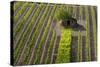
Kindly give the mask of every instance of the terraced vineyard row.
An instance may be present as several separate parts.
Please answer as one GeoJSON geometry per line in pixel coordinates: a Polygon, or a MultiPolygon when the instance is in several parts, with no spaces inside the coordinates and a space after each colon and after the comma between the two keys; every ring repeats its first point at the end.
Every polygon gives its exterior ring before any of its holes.
{"type": "MultiPolygon", "coordinates": [[[[36,64],[42,64],[59,63],[75,62],[86,61],[93,61],[97,60],[97,38],[97,32],[96,28],[97,20],[96,10],[97,8],[93,6],[86,6],[68,5],[64,5],[44,3],[23,2],[19,2],[15,1],[11,3],[14,5],[12,10],[13,10],[12,20],[13,22],[13,44],[13,48],[11,48],[13,51],[12,56],[13,54],[13,59],[12,57],[13,63],[11,64],[15,65],[19,65],[36,64]],[[61,25],[57,23],[55,19],[57,12],[60,9],[58,8],[68,9],[66,10],[70,13],[73,13],[73,17],[78,19],[77,23],[82,25],[85,29],[86,30],[77,30],[77,31],[71,28],[67,28],[67,29],[58,26],[61,25]]],[[[81,29],[81,28],[82,27],[78,28],[81,29]]]]}
{"type": "MultiPolygon", "coordinates": [[[[52,19],[54,18],[52,18],[55,12],[56,8],[56,5],[54,5],[55,7],[53,7],[48,4],[43,4],[31,3],[33,4],[29,3],[24,3],[21,7],[21,8],[17,14],[15,15],[17,16],[14,16],[17,21],[18,19],[18,22],[14,21],[15,24],[13,25],[14,27],[14,32],[15,34],[13,35],[14,39],[14,62],[15,60],[14,64],[16,65],[29,64],[34,64],[32,63],[37,64],[45,62],[46,64],[47,62],[48,61],[44,62],[46,61],[43,61],[43,57],[47,54],[45,54],[47,47],[46,49],[47,44],[50,39],[48,39],[52,36],[54,37],[57,35],[55,34],[54,36],[54,31],[52,30],[52,26],[53,27],[51,22],[53,22],[52,19]],[[21,12],[24,12],[26,7],[28,7],[28,9],[25,15],[22,15],[23,13],[21,12]],[[42,49],[43,53],[42,55],[40,51],[41,51],[42,49]],[[21,17],[19,16],[21,13],[22,16],[21,17]],[[33,62],[34,57],[35,59],[33,62]],[[46,28],[43,27],[47,26],[46,27],[46,28]],[[42,45],[45,44],[44,46],[42,45]],[[38,57],[41,56],[40,58],[38,57]],[[23,24],[24,22],[24,26],[23,24]],[[43,37],[42,35],[43,33],[43,37]],[[35,42],[34,40],[35,38],[35,42]],[[19,18],[16,18],[17,17],[19,18]],[[51,30],[48,30],[49,29],[51,30]],[[36,53],[37,52],[39,53],[36,53]]],[[[50,44],[52,45],[55,43],[50,44]]],[[[48,48],[49,50],[49,47],[48,48]]]]}
{"type": "Polygon", "coordinates": [[[74,14],[76,18],[76,15],[78,19],[81,20],[83,20],[78,23],[81,24],[84,26],[85,26],[86,32],[85,32],[81,30],[77,32],[79,33],[76,33],[74,30],[74,33],[73,33],[72,34],[72,40],[73,38],[72,42],[73,46],[72,47],[72,56],[71,61],[74,62],[81,61],[79,62],[84,61],[93,61],[97,60],[96,57],[97,59],[96,55],[97,57],[95,50],[96,52],[96,48],[93,47],[96,47],[97,43],[96,45],[96,35],[95,37],[96,33],[96,23],[97,25],[96,19],[95,20],[94,22],[93,19],[94,18],[96,18],[95,15],[94,16],[95,10],[92,9],[97,7],[89,6],[78,6],[75,8],[73,13],[74,13],[76,14],[74,14]],[[73,34],[74,34],[75,34],[75,33],[79,35],[75,35],[73,37],[73,34]],[[77,12],[75,12],[76,9],[77,10],[77,12]],[[91,13],[92,12],[94,13],[91,13]]]}

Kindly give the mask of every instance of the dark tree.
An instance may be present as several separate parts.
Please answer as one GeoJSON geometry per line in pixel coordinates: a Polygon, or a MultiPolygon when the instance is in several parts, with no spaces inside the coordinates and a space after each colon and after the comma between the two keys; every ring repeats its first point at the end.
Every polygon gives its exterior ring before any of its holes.
{"type": "MultiPolygon", "coordinates": [[[[77,25],[77,21],[75,17],[74,19],[72,16],[72,14],[73,13],[69,12],[69,10],[65,9],[61,8],[60,7],[56,13],[55,19],[58,21],[61,21],[61,24],[65,27],[72,27],[77,25]]],[[[73,10],[71,9],[70,9],[71,12],[73,10]]]]}

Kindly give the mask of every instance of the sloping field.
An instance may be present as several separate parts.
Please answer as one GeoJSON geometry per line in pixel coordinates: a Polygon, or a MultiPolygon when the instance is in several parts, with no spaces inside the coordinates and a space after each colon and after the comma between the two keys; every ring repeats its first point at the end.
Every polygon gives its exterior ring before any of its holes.
{"type": "Polygon", "coordinates": [[[12,35],[13,42],[14,43],[10,44],[14,46],[10,49],[13,50],[11,54],[12,54],[12,58],[11,59],[12,65],[21,65],[38,64],[42,64],[61,63],[75,62],[88,61],[96,61],[97,59],[97,21],[97,17],[96,12],[97,8],[94,6],[88,6],[70,5],[64,5],[56,4],[42,3],[24,2],[19,2],[15,1],[11,3],[12,9],[11,7],[12,12],[11,16],[13,29],[12,28],[13,33],[11,33],[12,35]],[[57,27],[57,22],[54,21],[56,14],[59,8],[62,8],[66,9],[73,14],[73,17],[77,18],[79,24],[83,26],[84,28],[84,30],[81,29],[81,27],[76,30],[70,28],[70,29],[63,29],[58,26],[57,27]],[[72,8],[72,12],[71,10],[72,8]]]}

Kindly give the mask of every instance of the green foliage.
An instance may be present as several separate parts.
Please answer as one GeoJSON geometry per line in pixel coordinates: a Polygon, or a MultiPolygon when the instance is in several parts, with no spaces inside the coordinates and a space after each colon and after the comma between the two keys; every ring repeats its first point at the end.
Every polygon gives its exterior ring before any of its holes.
{"type": "MultiPolygon", "coordinates": [[[[63,8],[64,7],[60,7],[56,13],[55,19],[58,21],[63,20],[65,20],[71,17],[72,17],[72,15],[68,10],[63,8]]],[[[70,8],[70,10],[71,10],[71,9],[70,8]]]]}
{"type": "Polygon", "coordinates": [[[62,31],[61,38],[58,50],[58,55],[57,56],[56,63],[63,63],[70,62],[70,53],[71,47],[70,49],[71,43],[71,29],[67,29],[63,28],[62,31]]]}
{"type": "MultiPolygon", "coordinates": [[[[52,21],[53,18],[57,20],[58,21],[62,21],[62,20],[66,21],[68,18],[72,18],[72,10],[71,6],[69,6],[61,5],[58,9],[57,7],[58,11],[57,10],[54,16],[54,12],[56,8],[56,6],[53,7],[48,17],[49,17],[48,22],[47,20],[47,25],[45,25],[45,28],[43,30],[43,34],[39,39],[39,41],[37,38],[40,33],[39,32],[41,28],[44,23],[44,21],[47,15],[48,11],[50,7],[50,5],[38,4],[39,5],[38,8],[36,8],[35,12],[31,19],[27,25],[28,26],[24,28],[26,28],[24,32],[23,32],[21,37],[20,37],[18,42],[17,45],[16,49],[14,51],[14,63],[15,63],[17,58],[18,60],[20,56],[23,48],[26,43],[28,36],[29,38],[30,31],[32,31],[32,27],[34,30],[33,33],[32,33],[27,46],[25,49],[22,60],[22,64],[28,64],[28,62],[30,58],[33,46],[37,44],[38,45],[36,49],[35,47],[34,58],[33,56],[34,60],[33,59],[32,63],[37,64],[41,61],[40,60],[42,53],[42,46],[43,46],[45,41],[48,34],[49,28],[50,30],[50,25],[52,21]],[[36,20],[44,6],[46,6],[44,11],[41,13],[43,13],[41,17],[42,18],[38,18],[39,19],[36,26],[33,28],[33,26],[36,20]],[[37,43],[36,42],[37,39],[37,43]],[[34,44],[35,42],[36,44],[34,44]]],[[[22,7],[21,8],[16,14],[14,17],[14,25],[15,24],[14,27],[14,40],[16,43],[17,37],[16,35],[20,36],[19,35],[20,33],[23,28],[23,27],[26,23],[27,20],[29,16],[32,12],[35,7],[35,4],[31,4],[23,2],[24,3],[20,2],[16,2],[18,3],[14,4],[14,9],[13,7],[14,13],[18,7],[22,7]],[[21,16],[23,12],[25,12],[27,5],[29,8],[29,9],[20,21],[20,22],[17,26],[16,22],[17,24],[18,18],[19,20],[20,14],[21,16]]],[[[61,28],[61,39],[59,45],[58,52],[56,60],[56,63],[63,63],[70,62],[70,58],[71,58],[70,54],[71,48],[70,49],[71,45],[71,29],[66,28],[65,30],[64,26],[62,30],[61,28]]],[[[88,10],[86,6],[85,10],[86,20],[86,42],[85,46],[86,60],[88,61],[92,60],[89,58],[91,58],[90,51],[89,38],[90,40],[89,35],[89,19],[88,10]]],[[[44,63],[50,63],[51,56],[54,42],[56,38],[56,32],[53,30],[51,30],[52,32],[51,40],[50,37],[48,40],[50,39],[50,43],[47,51],[47,54],[44,61],[46,62],[44,63]]],[[[94,11],[92,7],[91,9],[93,29],[94,44],[95,52],[96,53],[97,46],[95,45],[97,44],[96,41],[96,21],[94,11]]],[[[81,39],[80,30],[78,33],[78,39],[77,56],[79,62],[80,60],[80,53],[83,53],[79,51],[82,49],[80,47],[80,43],[81,39]]],[[[83,9],[81,7],[79,13],[81,15],[81,19],[83,18],[82,13],[83,9]]],[[[72,20],[76,20],[74,17],[72,20]]],[[[96,58],[96,54],[95,53],[95,58],[96,58]]],[[[77,13],[77,11],[74,12],[77,13]]]]}

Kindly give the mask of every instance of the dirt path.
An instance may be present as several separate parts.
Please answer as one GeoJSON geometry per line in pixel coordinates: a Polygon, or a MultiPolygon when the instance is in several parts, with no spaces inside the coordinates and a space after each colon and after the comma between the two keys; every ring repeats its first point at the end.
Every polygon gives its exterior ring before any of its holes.
{"type": "Polygon", "coordinates": [[[94,10],[96,22],[96,28],[97,26],[97,7],[95,5],[94,10]]]}
{"type": "Polygon", "coordinates": [[[77,62],[77,53],[78,41],[78,36],[72,36],[71,49],[71,57],[70,61],[73,62],[77,62]]]}
{"type": "Polygon", "coordinates": [[[86,61],[86,57],[85,50],[86,40],[86,36],[82,36],[82,60],[83,62],[86,61]]]}
{"type": "Polygon", "coordinates": [[[58,52],[59,45],[61,37],[62,36],[57,36],[57,41],[56,42],[55,49],[53,57],[53,61],[52,62],[53,64],[56,63],[56,60],[58,52]]]}
{"type": "Polygon", "coordinates": [[[53,57],[55,49],[57,38],[57,34],[54,42],[52,53],[51,55],[51,59],[50,63],[52,64],[53,62],[53,58],[55,57],[53,57]]]}
{"type": "MultiPolygon", "coordinates": [[[[78,32],[73,30],[72,31],[72,35],[71,40],[72,38],[71,45],[71,55],[70,62],[76,62],[77,60],[77,52],[78,40],[78,34],[77,36],[78,32]]],[[[74,11],[75,15],[74,15],[78,20],[79,13],[78,15],[79,11],[79,9],[76,5],[74,8],[75,13],[74,11]]]]}
{"type": "Polygon", "coordinates": [[[56,37],[53,48],[51,58],[51,63],[50,61],[51,64],[55,63],[57,56],[59,44],[61,35],[61,31],[58,25],[56,23],[55,25],[55,21],[53,24],[55,32],[56,32],[56,37]]]}
{"type": "Polygon", "coordinates": [[[91,11],[91,7],[89,5],[88,9],[89,19],[89,32],[90,44],[90,49],[91,53],[90,51],[91,57],[91,61],[94,61],[95,59],[95,54],[94,47],[94,43],[93,30],[93,26],[92,21],[93,23],[92,19],[92,15],[91,17],[92,14],[91,11]]]}

